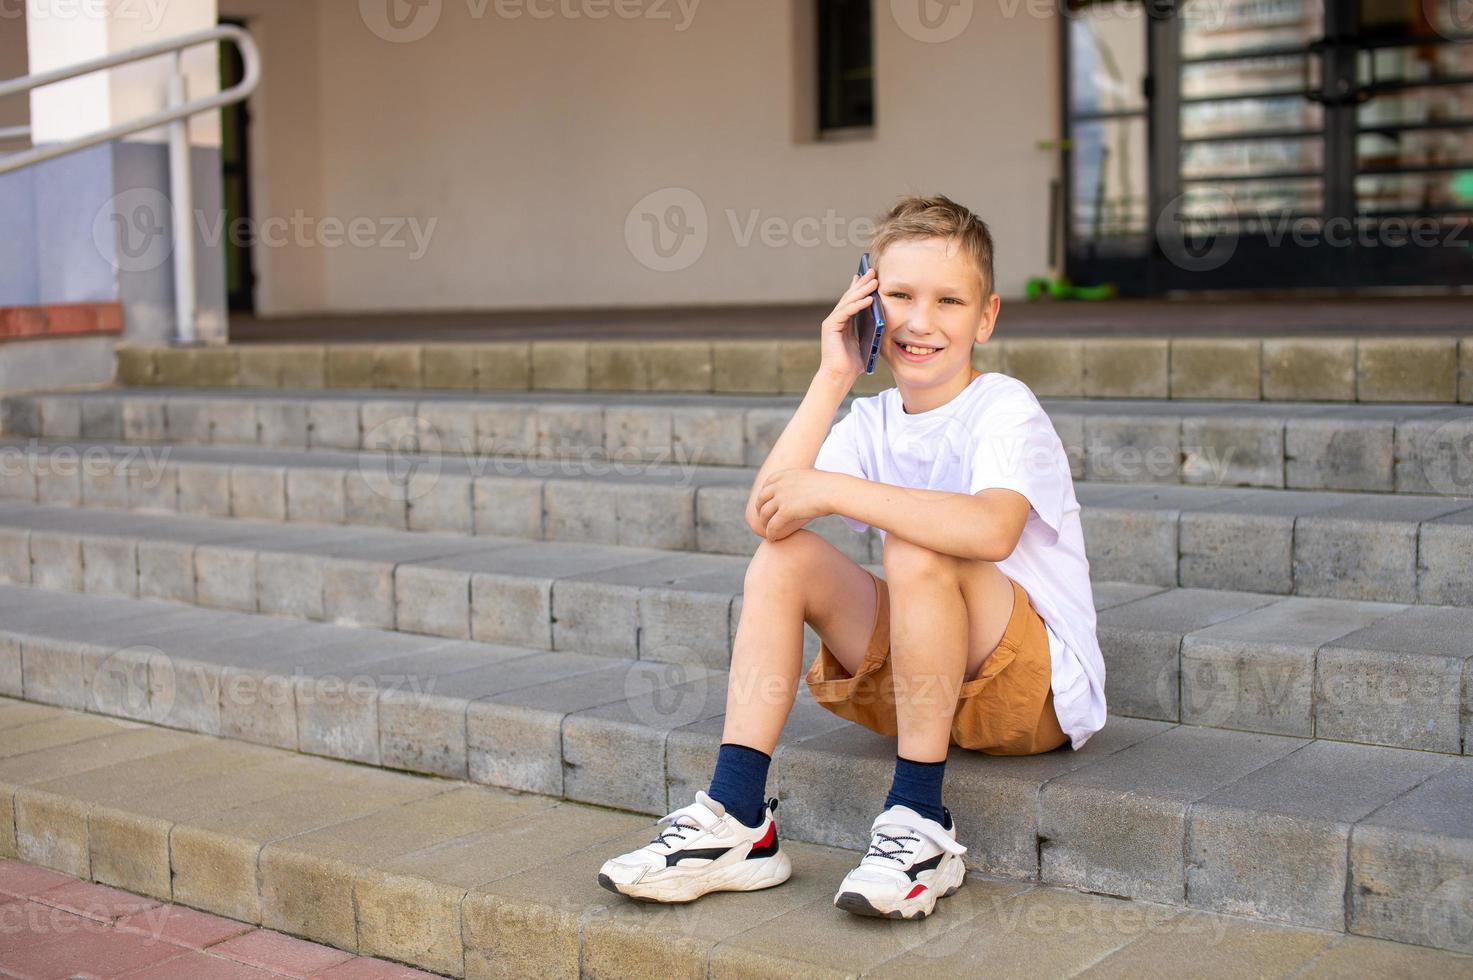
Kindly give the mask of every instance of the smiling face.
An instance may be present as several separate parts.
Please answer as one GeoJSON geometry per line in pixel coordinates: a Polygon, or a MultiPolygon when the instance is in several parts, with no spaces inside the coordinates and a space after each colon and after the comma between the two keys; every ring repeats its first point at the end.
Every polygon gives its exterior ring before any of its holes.
{"type": "Polygon", "coordinates": [[[979,270],[967,253],[941,237],[898,241],[876,258],[881,299],[887,321],[881,352],[892,370],[906,410],[914,414],[941,406],[961,392],[977,376],[970,362],[973,344],[989,339],[1000,305],[1000,298],[990,291],[984,294],[979,270]]]}

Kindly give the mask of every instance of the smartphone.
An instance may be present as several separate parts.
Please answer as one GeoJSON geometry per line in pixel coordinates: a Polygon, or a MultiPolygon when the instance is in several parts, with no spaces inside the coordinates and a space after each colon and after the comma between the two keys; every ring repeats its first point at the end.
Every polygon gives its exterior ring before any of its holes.
{"type": "MultiPolygon", "coordinates": [[[[884,333],[885,323],[878,285],[875,292],[871,294],[871,302],[869,307],[853,315],[851,319],[857,341],[860,355],[865,364],[865,374],[873,374],[884,333]]],[[[862,277],[870,271],[870,255],[866,252],[860,258],[858,274],[862,277]]]]}

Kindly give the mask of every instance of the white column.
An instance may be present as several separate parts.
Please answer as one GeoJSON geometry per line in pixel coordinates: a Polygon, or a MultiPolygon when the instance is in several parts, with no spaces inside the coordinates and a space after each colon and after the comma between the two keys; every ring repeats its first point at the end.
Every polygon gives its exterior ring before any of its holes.
{"type": "MultiPolygon", "coordinates": [[[[214,26],[218,21],[216,0],[25,0],[29,71],[34,74],[214,26]]],[[[58,142],[161,109],[166,105],[169,77],[173,70],[172,58],[164,57],[35,90],[31,96],[32,142],[38,145],[58,142]]],[[[213,46],[203,46],[187,52],[184,61],[189,91],[198,97],[218,91],[218,56],[213,46]]],[[[191,122],[191,143],[197,146],[219,146],[219,118],[211,113],[191,122]]],[[[167,131],[159,129],[134,136],[135,141],[166,143],[167,131]]]]}

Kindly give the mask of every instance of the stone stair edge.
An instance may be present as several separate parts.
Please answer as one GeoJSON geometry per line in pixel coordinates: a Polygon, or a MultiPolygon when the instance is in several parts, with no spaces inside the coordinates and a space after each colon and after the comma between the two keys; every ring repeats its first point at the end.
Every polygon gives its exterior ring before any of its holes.
{"type": "MultiPolygon", "coordinates": [[[[361,955],[371,955],[453,977],[576,976],[589,960],[627,969],[640,962],[653,935],[675,928],[683,940],[660,951],[664,966],[700,972],[720,944],[722,957],[796,975],[814,964],[770,949],[754,952],[740,944],[770,921],[817,904],[818,884],[768,898],[772,910],[710,942],[699,939],[684,908],[644,906],[618,899],[592,884],[593,870],[605,852],[635,847],[650,835],[650,821],[604,807],[401,773],[367,774],[324,771],[347,764],[325,760],[313,771],[292,772],[292,759],[262,756],[238,760],[249,770],[281,769],[297,784],[316,773],[334,784],[316,795],[331,802],[373,791],[392,779],[391,797],[274,830],[248,825],[222,832],[213,826],[226,807],[139,805],[136,796],[115,800],[46,788],[53,784],[0,781],[0,856],[153,899],[224,916],[361,955]],[[476,873],[448,867],[441,854],[458,851],[473,857],[498,849],[498,835],[531,837],[547,851],[476,873]],[[372,854],[346,842],[359,828],[390,842],[384,854],[372,854]],[[552,890],[526,887],[534,876],[567,877],[552,890]],[[538,823],[569,828],[573,841],[536,831],[538,823]],[[434,864],[412,866],[419,854],[434,864]]],[[[192,780],[161,776],[149,765],[170,757],[182,760],[217,751],[217,745],[180,732],[183,739],[122,763],[122,769],[142,768],[170,800],[184,795],[192,780]]],[[[853,860],[852,850],[786,840],[796,861],[832,874],[853,860]]],[[[969,874],[974,886],[1017,895],[1035,886],[969,874]]],[[[130,732],[99,732],[38,751],[77,749],[130,732]]],[[[59,709],[56,716],[32,724],[67,723],[77,716],[59,709]]],[[[880,957],[884,961],[904,957],[904,943],[880,957]]],[[[0,699],[0,713],[28,703],[0,699]]]]}
{"type": "MultiPolygon", "coordinates": [[[[589,870],[605,855],[644,842],[649,822],[605,809],[390,773],[356,772],[338,762],[310,767],[268,751],[241,755],[236,745],[139,727],[76,731],[88,717],[0,700],[6,732],[53,726],[31,754],[54,756],[75,776],[42,781],[19,779],[0,782],[0,854],[78,878],[258,924],[362,954],[380,956],[454,976],[530,975],[574,975],[587,970],[623,975],[649,967],[652,954],[667,975],[705,975],[718,964],[793,975],[815,968],[801,935],[772,944],[788,928],[824,928],[832,915],[827,888],[853,863],[853,849],[786,839],[802,877],[763,901],[762,913],[713,932],[689,907],[653,907],[615,900],[592,885],[589,870]],[[326,803],[379,790],[383,798],[322,817],[272,829],[247,821],[222,831],[218,824],[232,803],[190,807],[189,801],[220,781],[197,775],[211,757],[237,760],[241,776],[284,771],[297,786],[318,775],[331,786],[303,792],[326,803]],[[85,791],[74,788],[101,760],[77,763],[76,757],[94,749],[117,760],[117,778],[137,780],[136,792],[117,794],[114,776],[85,791]],[[554,844],[529,859],[505,861],[491,856],[508,838],[526,839],[540,833],[554,844]],[[576,826],[576,841],[556,841],[558,829],[576,826]],[[138,803],[146,793],[166,802],[138,803]]],[[[895,936],[866,935],[880,947],[872,965],[920,967],[937,976],[976,975],[945,957],[978,912],[993,911],[978,922],[1010,921],[997,902],[1053,892],[1039,912],[1120,915],[1125,907],[1082,890],[970,873],[969,888],[926,927],[891,922],[895,936]]],[[[1140,901],[1130,907],[1126,937],[1142,935],[1137,925],[1197,914],[1191,905],[1140,901]]],[[[1231,913],[1223,923],[1245,930],[1261,929],[1260,920],[1231,913]]],[[[1350,934],[1394,931],[1371,919],[1372,930],[1349,919],[1350,934]]],[[[1434,932],[1401,941],[1444,939],[1434,932]]]]}
{"type": "MultiPolygon", "coordinates": [[[[670,461],[717,466],[759,466],[791,415],[792,406],[742,404],[733,409],[663,404],[488,401],[465,403],[426,398],[239,399],[226,395],[142,397],[84,395],[11,396],[0,401],[0,429],[9,438],[338,450],[409,450],[439,457],[499,455],[588,455],[625,462],[670,461]]],[[[1108,411],[1063,402],[1048,405],[1075,479],[1093,482],[1149,481],[1170,485],[1246,485],[1282,488],[1473,494],[1462,447],[1473,434],[1473,407],[1433,404],[1365,404],[1259,403],[1235,418],[1222,402],[1148,403],[1135,400],[1108,411]]]]}
{"type": "MultiPolygon", "coordinates": [[[[1098,745],[1102,753],[1076,765],[1060,756],[1018,760],[1020,771],[987,778],[979,759],[974,766],[960,765],[960,801],[952,804],[967,823],[976,825],[978,810],[986,816],[1005,808],[1012,816],[1005,832],[983,844],[988,861],[1001,860],[1002,866],[986,865],[976,870],[1020,877],[1018,868],[1008,866],[1012,831],[1038,835],[1057,854],[1066,847],[1079,851],[1045,871],[1044,865],[1022,879],[1160,902],[1152,868],[1139,869],[1140,881],[1117,877],[1100,879],[1079,866],[1080,859],[1094,852],[1107,862],[1114,855],[1110,842],[1090,838],[1088,834],[1070,840],[1080,829],[1061,816],[1079,808],[1093,814],[1088,805],[1110,805],[1135,815],[1143,824],[1162,819],[1190,841],[1192,833],[1242,834],[1226,817],[1222,829],[1194,814],[1213,793],[1220,795],[1314,744],[1303,740],[1256,738],[1243,733],[1213,733],[1184,726],[1111,719],[1119,742],[1098,745]],[[1090,780],[1091,766],[1121,768],[1122,753],[1145,750],[1151,760],[1152,739],[1176,739],[1177,745],[1160,749],[1168,759],[1184,753],[1190,758],[1181,766],[1183,772],[1219,756],[1247,754],[1250,763],[1219,773],[1184,796],[1168,790],[1130,789],[1124,798],[1107,782],[1102,786],[1090,780]],[[1049,825],[1062,818],[1065,825],[1049,825]]],[[[797,794],[799,811],[794,814],[794,790],[798,785],[808,789],[828,779],[829,784],[855,785],[854,776],[862,770],[869,776],[860,783],[874,783],[891,756],[887,741],[849,726],[832,728],[782,743],[775,757],[776,785],[786,790],[789,839],[849,848],[860,846],[867,819],[860,808],[839,815],[838,826],[801,809],[807,794],[797,794]]],[[[1331,747],[1322,753],[1330,760],[1313,763],[1328,771],[1350,758],[1366,766],[1369,761],[1385,768],[1398,768],[1408,759],[1415,774],[1389,789],[1383,786],[1357,804],[1365,811],[1345,828],[1326,829],[1317,814],[1307,814],[1292,801],[1286,810],[1227,804],[1231,812],[1273,814],[1272,834],[1277,845],[1297,834],[1334,837],[1340,833],[1353,844],[1355,832],[1363,826],[1379,829],[1383,838],[1365,859],[1384,863],[1388,849],[1405,864],[1405,850],[1415,840],[1419,847],[1439,850],[1438,857],[1446,861],[1470,835],[1435,835],[1431,845],[1418,831],[1399,828],[1393,820],[1388,831],[1376,824],[1375,815],[1418,791],[1425,782],[1449,776],[1464,797],[1473,798],[1469,767],[1452,762],[1426,763],[1425,754],[1371,749],[1359,756],[1344,756],[1365,747],[1331,747]]],[[[661,757],[661,799],[631,809],[653,815],[679,804],[672,802],[708,774],[717,739],[709,723],[721,721],[719,715],[708,719],[705,732],[698,725],[670,728],[657,734],[657,745],[645,740],[651,752],[661,757]]],[[[1369,928],[1349,912],[1337,926],[1334,907],[1314,908],[1306,921],[1288,917],[1286,921],[1434,945],[1446,934],[1433,931],[1438,924],[1430,919],[1431,912],[1446,912],[1438,901],[1423,895],[1377,895],[1374,899],[1411,905],[1390,923],[1369,918],[1369,928]]],[[[1173,871],[1183,883],[1180,897],[1166,896],[1168,904],[1242,913],[1246,910],[1204,890],[1202,902],[1190,899],[1187,864],[1173,871]]],[[[1355,851],[1341,846],[1338,854],[1346,864],[1335,872],[1343,882],[1352,872],[1355,851]]],[[[586,790],[581,802],[630,808],[628,798],[612,800],[588,799],[586,790]]],[[[10,794],[13,815],[23,808],[27,788],[10,794]]],[[[1229,868],[1217,867],[1228,891],[1235,889],[1229,868]]],[[[580,736],[590,745],[604,732],[595,727],[580,736]]],[[[1278,883],[1273,898],[1283,898],[1277,891],[1293,891],[1298,885],[1278,883]]],[[[75,826],[76,819],[56,821],[64,829],[75,826]]],[[[31,819],[54,812],[42,808],[31,819]]],[[[1176,861],[1181,862],[1182,847],[1176,846],[1176,861]]],[[[1427,869],[1418,865],[1412,871],[1424,875],[1427,869]]],[[[1116,827],[1133,823],[1129,820],[1117,820],[1116,827]]],[[[608,765],[618,777],[621,766],[608,765]]],[[[110,882],[127,888],[133,882],[110,882]]]]}
{"type": "MultiPolygon", "coordinates": [[[[330,534],[300,539],[300,532],[243,530],[239,522],[143,521],[122,528],[76,526],[54,511],[48,524],[30,510],[0,514],[11,528],[0,534],[0,579],[51,593],[111,601],[162,601],[278,622],[367,627],[381,636],[434,638],[619,658],[676,669],[726,669],[740,614],[742,560],[715,556],[677,556],[654,549],[561,545],[492,538],[473,544],[433,535],[422,551],[384,555],[383,548],[417,536],[392,532],[347,546],[350,535],[330,534]],[[144,591],[140,567],[154,584],[144,591]]],[[[1111,704],[1127,715],[1178,722],[1409,747],[1455,754],[1473,749],[1463,734],[1473,723],[1473,609],[1109,582],[1095,584],[1100,640],[1112,681],[1111,704]]],[[[808,630],[805,643],[816,652],[816,637],[808,630]]]]}
{"type": "MultiPolygon", "coordinates": [[[[11,504],[0,507],[0,579],[72,593],[146,598],[317,622],[343,622],[398,632],[724,667],[740,613],[743,558],[614,545],[450,535],[393,530],[82,510],[44,505],[11,504]]],[[[1276,691],[1280,709],[1291,708],[1293,730],[1308,730],[1315,709],[1311,690],[1284,682],[1398,683],[1456,672],[1461,638],[1473,634],[1473,612],[1466,606],[1404,603],[1180,586],[1172,583],[1095,583],[1102,645],[1116,682],[1114,696],[1146,716],[1181,719],[1185,701],[1178,689],[1198,632],[1247,613],[1263,623],[1243,636],[1222,638],[1266,655],[1276,648],[1275,631],[1300,630],[1297,650],[1310,661],[1278,664],[1220,654],[1192,667],[1276,691]],[[1331,664],[1313,656],[1321,647],[1394,613],[1407,633],[1331,664]]],[[[1388,727],[1393,745],[1413,737],[1414,707],[1435,708],[1442,751],[1459,751],[1459,706],[1430,697],[1386,714],[1345,712],[1338,725],[1388,727]]],[[[1341,523],[1325,526],[1326,539],[1344,551],[1341,523]]],[[[1234,707],[1218,699],[1215,711],[1234,707]]]]}
{"type": "MultiPolygon", "coordinates": [[[[750,556],[759,542],[744,525],[747,469],[641,466],[627,476],[560,471],[556,460],[447,460],[397,481],[386,455],[213,447],[163,447],[60,444],[75,454],[65,463],[49,448],[0,444],[0,502],[43,508],[39,515],[70,508],[150,519],[244,519],[300,527],[357,528],[657,548],[717,555],[750,556]]],[[[1460,558],[1473,543],[1473,496],[1084,481],[1075,486],[1092,567],[1098,580],[1455,605],[1473,605],[1473,587],[1460,558]]],[[[857,535],[831,516],[814,521],[810,528],[858,562],[880,562],[882,546],[877,534],[857,535]]]]}
{"type": "MultiPolygon", "coordinates": [[[[126,385],[376,387],[727,391],[734,392],[802,392],[818,364],[817,344],[810,340],[529,340],[460,344],[448,343],[249,345],[187,348],[124,344],[118,348],[118,380],[126,385]]],[[[975,348],[974,363],[983,371],[1002,371],[1024,380],[1039,396],[1193,398],[1445,402],[1473,402],[1473,337],[1386,336],[1382,337],[1274,338],[1126,337],[1058,339],[1001,337],[975,348]]],[[[863,393],[889,386],[888,372],[879,368],[860,382],[863,393]]]]}

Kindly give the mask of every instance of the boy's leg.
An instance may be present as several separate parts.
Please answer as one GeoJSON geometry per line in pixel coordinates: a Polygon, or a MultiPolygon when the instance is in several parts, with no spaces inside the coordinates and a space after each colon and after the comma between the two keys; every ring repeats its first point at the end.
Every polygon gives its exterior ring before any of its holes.
{"type": "Polygon", "coordinates": [[[597,877],[602,886],[618,893],[651,901],[688,901],[718,890],[746,891],[772,887],[789,879],[792,864],[779,845],[776,823],[763,800],[768,763],[794,699],[802,662],[804,619],[814,625],[832,652],[858,668],[876,623],[876,588],[870,575],[812,532],[801,530],[778,542],[763,542],[749,565],[731,672],[724,735],[710,792],[696,792],[695,801],[660,818],[659,831],[649,844],[604,862],[597,877]]]}
{"type": "Polygon", "coordinates": [[[865,570],[812,531],[800,530],[778,542],[762,542],[746,571],[741,617],[734,642],[723,741],[741,743],[771,755],[792,706],[802,670],[804,622],[810,623],[847,669],[857,669],[867,647],[874,622],[876,598],[873,581],[865,570]]]}
{"type": "Polygon", "coordinates": [[[800,530],[778,542],[762,542],[747,569],[741,615],[734,643],[723,737],[709,795],[721,802],[741,821],[752,826],[761,819],[768,765],[795,698],[802,667],[804,622],[811,624],[847,669],[856,670],[868,645],[875,618],[875,588],[868,573],[812,531],[800,530]]]}
{"type": "Polygon", "coordinates": [[[943,555],[888,535],[883,559],[889,596],[890,635],[889,662],[898,737],[895,774],[882,811],[872,824],[870,849],[840,885],[834,900],[837,906],[860,915],[914,918],[930,915],[937,901],[963,885],[965,869],[961,856],[967,849],[957,842],[955,828],[942,804],[942,784],[953,722],[963,681],[975,677],[1006,632],[1014,600],[1013,584],[994,564],[943,555]]]}
{"type": "Polygon", "coordinates": [[[946,760],[958,694],[963,681],[974,678],[1002,638],[1012,612],[1014,597],[1011,581],[994,563],[947,556],[887,535],[883,562],[891,599],[891,667],[895,685],[899,755],[922,763],[946,760]]]}
{"type": "Polygon", "coordinates": [[[1004,634],[1015,598],[1010,580],[991,562],[970,561],[927,549],[888,535],[883,559],[890,593],[891,666],[895,695],[898,739],[896,769],[885,807],[901,803],[940,823],[947,823],[942,801],[942,782],[959,692],[964,681],[975,677],[1004,634]]]}

